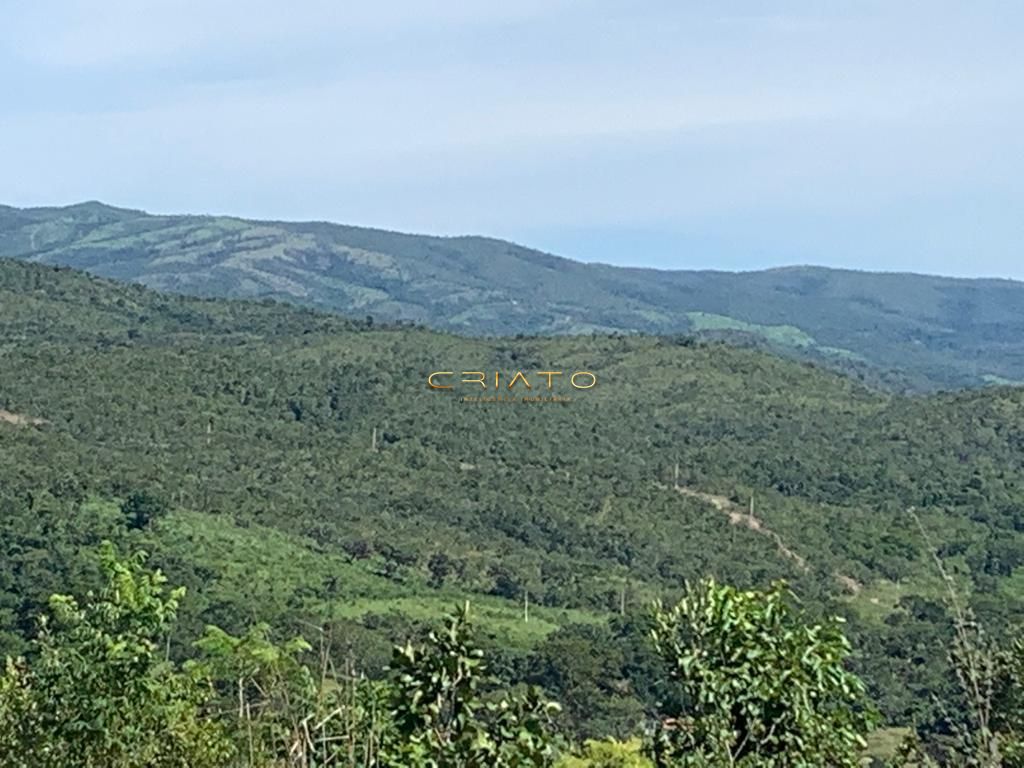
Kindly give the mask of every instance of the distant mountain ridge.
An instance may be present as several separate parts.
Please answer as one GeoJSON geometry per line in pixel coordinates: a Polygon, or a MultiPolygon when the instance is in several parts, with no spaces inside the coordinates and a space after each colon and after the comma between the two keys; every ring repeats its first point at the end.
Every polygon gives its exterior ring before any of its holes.
{"type": "Polygon", "coordinates": [[[196,215],[156,215],[89,202],[66,207],[21,209],[0,206],[0,256],[75,267],[106,277],[142,283],[156,289],[213,297],[266,297],[357,316],[419,323],[468,335],[548,335],[615,332],[663,334],[692,333],[763,345],[793,356],[821,361],[863,376],[886,376],[900,387],[925,390],[1024,382],[1024,282],[992,279],[973,280],[898,273],[872,273],[814,267],[789,267],[756,272],[670,271],[582,263],[492,238],[415,235],[319,222],[269,222],[196,215]]]}

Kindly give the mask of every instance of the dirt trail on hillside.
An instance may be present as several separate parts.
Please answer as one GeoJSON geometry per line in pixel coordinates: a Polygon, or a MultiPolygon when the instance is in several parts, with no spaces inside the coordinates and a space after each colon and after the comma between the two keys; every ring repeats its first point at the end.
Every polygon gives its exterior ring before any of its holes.
{"type": "Polygon", "coordinates": [[[28,417],[5,410],[0,409],[0,422],[11,424],[17,426],[41,426],[49,423],[44,419],[28,417]]]}
{"type": "Polygon", "coordinates": [[[771,538],[782,555],[796,563],[802,570],[807,571],[809,567],[805,559],[788,547],[778,534],[768,528],[761,519],[742,508],[727,497],[703,492],[680,486],[675,486],[675,490],[683,495],[700,500],[710,505],[727,515],[730,523],[736,525],[743,526],[753,531],[771,538]]]}
{"type": "MultiPolygon", "coordinates": [[[[805,558],[788,547],[779,534],[769,528],[762,520],[727,497],[700,491],[683,486],[675,485],[674,489],[682,495],[705,502],[728,517],[730,524],[745,527],[754,532],[772,539],[781,555],[792,561],[803,571],[809,571],[810,567],[805,558]]],[[[833,574],[834,578],[844,589],[853,594],[860,593],[861,585],[851,577],[840,574],[833,574]]]]}

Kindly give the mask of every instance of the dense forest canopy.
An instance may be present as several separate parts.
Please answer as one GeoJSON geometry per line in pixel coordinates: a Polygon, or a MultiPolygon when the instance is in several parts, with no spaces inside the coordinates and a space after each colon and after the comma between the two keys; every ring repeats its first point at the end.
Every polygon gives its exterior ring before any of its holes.
{"type": "Polygon", "coordinates": [[[106,281],[65,269],[0,260],[0,653],[25,652],[51,593],[83,593],[102,582],[94,551],[106,539],[129,551],[143,548],[174,583],[187,586],[168,649],[181,659],[209,623],[236,634],[261,621],[290,636],[317,626],[335,638],[338,652],[372,674],[388,661],[392,640],[411,637],[467,597],[490,633],[482,639],[505,681],[538,683],[564,703],[562,717],[576,736],[630,735],[662,695],[640,617],[654,599],[676,600],[685,582],[711,576],[740,587],[761,587],[786,578],[811,616],[843,615],[853,651],[851,661],[889,725],[943,724],[933,700],[952,684],[942,659],[951,635],[943,582],[933,567],[933,548],[978,616],[994,629],[1013,627],[1024,608],[1024,392],[1011,387],[914,397],[880,393],[822,368],[686,336],[619,336],[464,338],[417,327],[358,321],[277,304],[188,298],[106,281]],[[462,403],[462,390],[431,391],[425,377],[437,370],[502,372],[503,382],[518,371],[592,371],[600,382],[563,403],[462,403]]]}
{"type": "Polygon", "coordinates": [[[563,334],[629,332],[660,334],[683,332],[742,344],[764,346],[792,357],[814,360],[901,392],[1024,382],[1024,319],[1024,284],[1006,280],[971,280],[800,267],[753,272],[665,271],[584,264],[492,238],[413,235],[318,222],[296,223],[247,221],[228,217],[151,215],[92,202],[61,208],[18,209],[0,206],[0,256],[81,268],[106,277],[140,282],[154,288],[210,297],[267,297],[352,315],[417,322],[466,335],[563,334]]]}

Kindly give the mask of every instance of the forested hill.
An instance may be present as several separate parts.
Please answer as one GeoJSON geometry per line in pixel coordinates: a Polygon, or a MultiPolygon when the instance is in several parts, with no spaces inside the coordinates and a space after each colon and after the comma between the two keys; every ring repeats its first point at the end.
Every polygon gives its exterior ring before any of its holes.
{"type": "Polygon", "coordinates": [[[54,592],[84,592],[98,577],[89,553],[105,538],[128,550],[145,547],[176,583],[188,585],[181,631],[193,638],[207,622],[235,631],[261,619],[286,632],[327,625],[364,669],[379,669],[391,640],[468,595],[493,628],[505,675],[538,681],[581,708],[568,712],[582,732],[627,732],[658,693],[638,683],[640,658],[613,649],[609,636],[644,633],[634,621],[654,597],[675,595],[683,581],[712,574],[742,587],[787,577],[809,608],[846,614],[861,670],[888,717],[900,724],[922,715],[946,680],[938,651],[949,630],[939,581],[912,508],[981,617],[993,627],[1009,626],[1024,610],[1024,389],[1001,388],[916,398],[877,394],[843,377],[761,352],[679,337],[463,338],[429,330],[358,322],[281,305],[168,296],[62,269],[0,260],[0,634],[0,652],[20,648],[45,597],[54,592]],[[494,395],[478,386],[431,391],[425,381],[431,371],[482,371],[506,383],[520,370],[532,383],[501,394],[568,397],[570,402],[465,402],[462,395],[494,395]],[[568,379],[571,371],[592,371],[597,386],[575,390],[568,379]],[[585,671],[552,672],[580,658],[595,660],[585,671]],[[564,371],[548,391],[540,371],[564,371]]]}
{"type": "Polygon", "coordinates": [[[917,275],[867,273],[805,267],[743,273],[633,269],[579,263],[501,241],[479,237],[440,238],[321,223],[258,222],[207,216],[160,216],[88,203],[64,208],[19,209],[0,207],[0,255],[78,268],[164,290],[219,297],[270,297],[361,317],[369,315],[384,321],[407,320],[466,335],[563,334],[620,331],[658,334],[684,332],[767,346],[793,356],[813,359],[900,388],[935,390],[1024,381],[1024,283],[995,280],[961,280],[917,275]]]}

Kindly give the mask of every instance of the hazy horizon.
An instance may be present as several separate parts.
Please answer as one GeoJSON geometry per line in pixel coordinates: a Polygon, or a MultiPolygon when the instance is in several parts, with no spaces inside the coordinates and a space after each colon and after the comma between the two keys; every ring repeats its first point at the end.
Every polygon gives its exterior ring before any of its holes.
{"type": "Polygon", "coordinates": [[[1009,2],[891,4],[880,0],[846,0],[829,5],[795,0],[772,5],[730,0],[711,6],[651,1],[625,5],[599,0],[529,0],[502,8],[455,0],[430,6],[401,0],[364,4],[307,0],[286,6],[255,0],[241,16],[228,0],[45,1],[9,10],[0,38],[0,136],[5,153],[0,200],[19,207],[96,199],[123,207],[282,220],[321,220],[407,232],[498,237],[581,261],[671,269],[751,270],[802,264],[865,270],[1023,279],[1024,201],[1024,59],[1017,43],[1024,24],[1024,7],[1009,2]]]}

